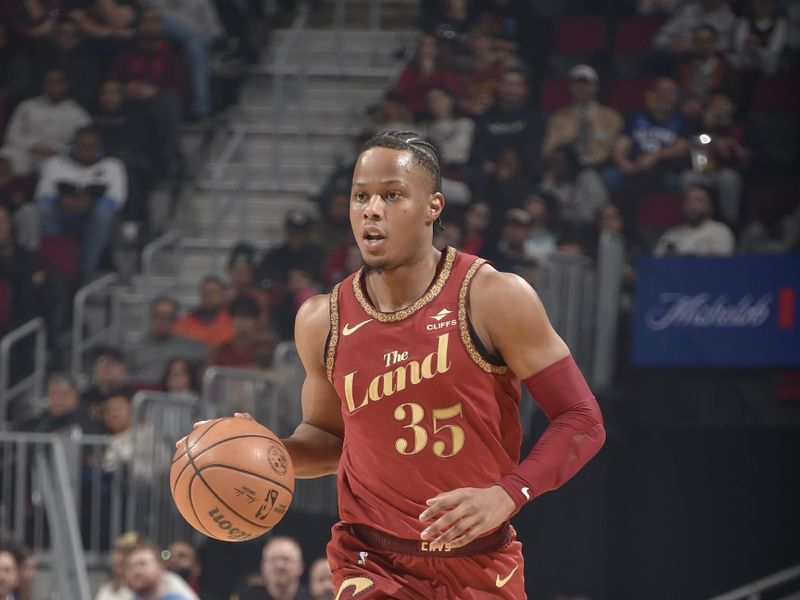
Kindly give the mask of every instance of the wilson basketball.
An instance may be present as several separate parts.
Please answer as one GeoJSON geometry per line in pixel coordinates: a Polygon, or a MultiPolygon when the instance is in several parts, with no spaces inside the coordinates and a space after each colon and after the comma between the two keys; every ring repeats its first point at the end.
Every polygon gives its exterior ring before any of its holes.
{"type": "Polygon", "coordinates": [[[294,472],[288,452],[276,435],[267,428],[250,419],[228,417],[209,421],[194,429],[177,450],[170,469],[170,488],[179,512],[194,528],[207,536],[226,541],[242,541],[254,538],[270,530],[285,514],[291,502],[294,489],[294,472]]]}

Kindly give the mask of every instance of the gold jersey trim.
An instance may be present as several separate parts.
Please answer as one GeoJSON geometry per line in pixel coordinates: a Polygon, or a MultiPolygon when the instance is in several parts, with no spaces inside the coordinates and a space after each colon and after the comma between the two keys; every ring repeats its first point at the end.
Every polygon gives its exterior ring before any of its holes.
{"type": "Polygon", "coordinates": [[[383,323],[388,323],[400,321],[412,315],[429,303],[441,292],[452,270],[457,250],[448,246],[446,253],[445,262],[435,281],[424,295],[411,305],[396,312],[381,312],[374,308],[366,297],[361,284],[364,267],[357,272],[353,279],[353,289],[356,299],[367,314],[374,319],[383,323]]]}
{"type": "Polygon", "coordinates": [[[494,365],[485,360],[474,344],[468,325],[467,318],[467,300],[471,281],[477,270],[487,262],[479,257],[470,267],[466,273],[459,291],[458,304],[458,323],[462,341],[471,359],[483,370],[488,373],[498,375],[505,375],[509,369],[505,366],[494,365]]]}
{"type": "Polygon", "coordinates": [[[326,352],[326,371],[328,380],[333,384],[333,372],[335,357],[339,334],[339,309],[338,304],[341,282],[336,284],[330,294],[329,308],[330,312],[330,335],[326,352]]]}

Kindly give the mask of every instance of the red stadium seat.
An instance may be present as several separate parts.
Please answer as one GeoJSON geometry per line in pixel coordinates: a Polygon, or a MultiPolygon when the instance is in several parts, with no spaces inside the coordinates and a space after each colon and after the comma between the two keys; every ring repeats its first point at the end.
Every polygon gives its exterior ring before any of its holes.
{"type": "Polygon", "coordinates": [[[646,102],[645,100],[646,94],[653,84],[653,79],[641,77],[622,79],[613,81],[610,85],[605,98],[605,104],[623,113],[627,113],[638,112],[644,110],[646,102]]]}
{"type": "Polygon", "coordinates": [[[568,78],[557,77],[547,79],[543,82],[541,92],[539,104],[539,110],[545,112],[551,112],[570,104],[571,98],[569,87],[570,83],[568,78]]]}
{"type": "Polygon", "coordinates": [[[5,331],[8,329],[10,321],[10,313],[11,291],[9,283],[4,280],[0,280],[0,331],[5,331]]]}
{"type": "Polygon", "coordinates": [[[618,56],[624,56],[642,54],[651,49],[653,40],[658,30],[665,24],[665,19],[654,17],[632,17],[619,20],[614,38],[613,55],[618,56]]]}
{"type": "Polygon", "coordinates": [[[637,214],[637,224],[640,228],[661,229],[667,229],[680,223],[683,219],[682,208],[683,198],[681,194],[665,192],[656,192],[644,196],[640,199],[637,214]]]}
{"type": "Polygon", "coordinates": [[[800,83],[797,78],[789,75],[770,77],[764,77],[758,80],[753,90],[751,109],[755,111],[775,111],[800,112],[800,83]]]}
{"type": "Polygon", "coordinates": [[[607,37],[607,25],[605,20],[597,17],[578,17],[561,20],[558,24],[552,38],[551,52],[555,54],[572,56],[577,55],[595,53],[604,51],[607,37]]]}
{"type": "Polygon", "coordinates": [[[65,236],[42,237],[38,254],[45,272],[59,274],[66,278],[70,285],[74,285],[77,280],[79,252],[79,244],[77,238],[65,236]]]}

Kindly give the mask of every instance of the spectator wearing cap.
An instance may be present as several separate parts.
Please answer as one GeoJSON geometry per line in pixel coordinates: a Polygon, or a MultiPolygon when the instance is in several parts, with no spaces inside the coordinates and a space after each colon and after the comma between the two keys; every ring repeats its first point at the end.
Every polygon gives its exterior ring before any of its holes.
{"type": "Polygon", "coordinates": [[[81,401],[85,405],[90,417],[97,421],[102,419],[102,406],[104,401],[113,395],[120,394],[131,395],[128,386],[128,370],[121,351],[117,348],[112,346],[102,346],[95,353],[91,370],[91,386],[81,394],[81,401]]]}
{"type": "Polygon", "coordinates": [[[147,332],[139,339],[126,348],[125,354],[131,380],[137,384],[156,385],[160,382],[165,364],[173,358],[180,357],[199,365],[207,360],[210,350],[207,345],[194,339],[174,334],[172,330],[178,318],[179,303],[174,299],[164,295],[153,300],[150,305],[150,318],[147,332]]]}
{"type": "Polygon", "coordinates": [[[6,131],[5,144],[0,152],[10,158],[15,176],[27,176],[38,172],[42,162],[50,157],[65,153],[77,130],[89,124],[90,118],[86,111],[69,96],[69,87],[64,71],[59,68],[50,68],[43,75],[43,93],[39,96],[23,101],[13,113],[6,131]]]}
{"type": "Polygon", "coordinates": [[[194,339],[214,348],[232,339],[234,334],[233,326],[230,315],[226,309],[225,286],[221,279],[210,274],[201,280],[199,288],[200,303],[177,321],[172,329],[174,334],[194,339]]]}
{"type": "Polygon", "coordinates": [[[245,367],[255,363],[255,341],[258,330],[258,323],[260,312],[258,304],[250,296],[242,295],[234,298],[227,307],[233,326],[233,337],[228,341],[216,347],[209,360],[209,365],[232,367],[245,367]]]}
{"type": "Polygon", "coordinates": [[[318,279],[320,268],[325,259],[325,251],[314,241],[312,236],[313,220],[307,212],[299,210],[293,210],[288,213],[285,223],[286,240],[283,244],[272,249],[266,253],[256,269],[256,281],[262,282],[268,286],[276,284],[284,286],[288,283],[289,271],[293,269],[306,269],[311,273],[314,279],[318,279]]]}
{"type": "Polygon", "coordinates": [[[571,106],[558,110],[549,119],[542,151],[543,158],[548,161],[559,146],[568,145],[573,148],[582,164],[597,167],[608,164],[611,160],[612,149],[623,128],[623,119],[616,110],[597,103],[598,77],[596,70],[590,66],[584,64],[573,67],[569,72],[571,101],[571,106]]]}
{"type": "Polygon", "coordinates": [[[77,233],[82,237],[80,268],[85,275],[90,275],[98,270],[102,257],[113,236],[117,216],[127,201],[127,174],[124,164],[119,159],[104,156],[103,140],[98,131],[92,128],[83,128],[76,133],[71,156],[56,156],[45,161],[35,195],[43,235],[54,236],[77,233]]]}
{"type": "Polygon", "coordinates": [[[521,208],[512,208],[505,213],[499,240],[491,258],[497,270],[507,272],[516,272],[523,262],[529,258],[526,252],[526,243],[530,234],[531,218],[528,212],[521,208]]]}
{"type": "Polygon", "coordinates": [[[455,72],[445,66],[439,43],[433,34],[424,34],[418,43],[416,55],[406,66],[401,73],[393,90],[402,97],[411,113],[417,118],[427,112],[428,108],[427,91],[435,86],[447,89],[454,93],[458,92],[459,82],[455,72]]]}

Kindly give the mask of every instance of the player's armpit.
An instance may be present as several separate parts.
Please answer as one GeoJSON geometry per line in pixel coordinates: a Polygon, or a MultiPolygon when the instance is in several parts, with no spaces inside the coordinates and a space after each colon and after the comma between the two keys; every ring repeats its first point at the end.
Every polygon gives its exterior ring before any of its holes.
{"type": "Polygon", "coordinates": [[[311,298],[303,304],[297,314],[295,332],[295,342],[306,373],[301,395],[303,421],[291,436],[283,441],[290,453],[297,478],[312,478],[336,472],[341,453],[344,430],[339,398],[327,378],[323,361],[325,345],[330,327],[329,320],[329,295],[320,295],[311,298]]]}

